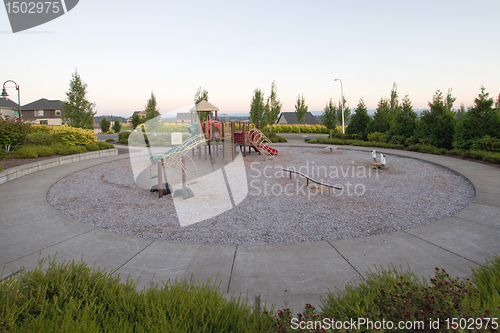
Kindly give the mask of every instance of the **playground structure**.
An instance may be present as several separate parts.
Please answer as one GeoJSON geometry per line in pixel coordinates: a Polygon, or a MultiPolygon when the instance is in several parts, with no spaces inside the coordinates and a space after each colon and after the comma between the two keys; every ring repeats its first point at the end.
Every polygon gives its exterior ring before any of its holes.
{"type": "Polygon", "coordinates": [[[151,191],[158,191],[158,197],[162,197],[164,193],[168,194],[172,193],[172,186],[163,180],[164,170],[168,170],[180,175],[182,179],[182,188],[173,191],[174,198],[181,196],[185,200],[194,196],[193,191],[188,187],[197,183],[198,171],[194,158],[196,153],[201,161],[204,151],[204,160],[210,159],[212,172],[226,164],[233,162],[237,154],[236,148],[239,144],[241,154],[246,157],[246,147],[248,146],[248,154],[253,149],[266,158],[272,158],[278,154],[278,150],[272,147],[272,142],[254,125],[247,122],[230,122],[226,115],[226,121],[222,122],[210,118],[200,124],[198,123],[188,126],[188,132],[190,136],[182,142],[182,133],[172,133],[171,143],[174,144],[174,138],[180,138],[180,144],[163,153],[157,154],[150,154],[150,160],[151,164],[149,170],[151,179],[158,178],[158,185],[152,186],[151,191]],[[222,153],[222,159],[218,156],[222,153]]]}
{"type": "Polygon", "coordinates": [[[385,156],[381,153],[379,154],[379,158],[377,161],[377,154],[376,150],[374,150],[371,152],[373,160],[372,164],[372,168],[377,168],[375,169],[381,168],[386,166],[386,160],[385,156]]]}
{"type": "Polygon", "coordinates": [[[309,176],[297,171],[289,169],[282,168],[282,171],[289,172],[290,178],[291,180],[292,176],[292,172],[303,177],[306,179],[306,186],[309,186],[309,182],[312,182],[322,186],[327,187],[329,191],[329,196],[331,193],[331,189],[343,190],[342,189],[342,187],[329,184],[321,182],[312,178],[309,176]]]}

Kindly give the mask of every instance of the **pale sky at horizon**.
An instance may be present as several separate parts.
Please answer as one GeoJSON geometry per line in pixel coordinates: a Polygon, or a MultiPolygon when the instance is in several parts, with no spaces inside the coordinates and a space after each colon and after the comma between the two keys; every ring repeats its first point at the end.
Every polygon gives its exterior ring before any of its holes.
{"type": "MultiPolygon", "coordinates": [[[[219,107],[222,113],[248,113],[254,89],[259,88],[268,96],[272,81],[276,82],[278,96],[283,103],[283,111],[293,111],[297,95],[303,93],[310,111],[321,111],[329,98],[340,100],[340,85],[334,78],[342,79],[344,95],[352,110],[362,97],[370,110],[375,108],[381,97],[388,97],[393,84],[397,82],[400,98],[408,93],[415,109],[425,109],[437,89],[446,92],[451,87],[456,98],[455,108],[462,103],[469,107],[484,85],[492,98],[500,94],[500,47],[498,43],[500,0],[460,1],[255,1],[249,2],[227,1],[109,1],[81,0],[75,8],[60,18],[23,32],[12,34],[5,9],[0,9],[0,39],[2,43],[0,81],[14,80],[21,86],[21,105],[43,98],[64,100],[72,74],[77,67],[82,80],[88,84],[88,99],[96,104],[97,114],[129,117],[133,111],[143,109],[152,91],[156,94],[161,114],[166,114],[191,107],[197,88],[201,86],[208,90],[210,102],[219,107]]],[[[17,102],[16,91],[12,87],[8,91],[12,100],[17,102]]]]}

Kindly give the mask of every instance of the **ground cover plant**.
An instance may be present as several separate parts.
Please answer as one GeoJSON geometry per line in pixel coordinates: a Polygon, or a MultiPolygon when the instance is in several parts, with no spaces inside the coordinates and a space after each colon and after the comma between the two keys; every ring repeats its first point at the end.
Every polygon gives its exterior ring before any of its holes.
{"type": "MultiPolygon", "coordinates": [[[[200,284],[192,279],[169,281],[162,285],[153,285],[138,292],[136,282],[129,279],[121,281],[119,277],[81,262],[58,262],[49,258],[40,260],[37,269],[5,278],[0,283],[0,331],[11,332],[49,332],[54,331],[89,332],[343,332],[347,330],[335,328],[335,320],[348,321],[352,318],[368,318],[373,321],[383,321],[397,323],[401,320],[421,321],[428,325],[417,331],[426,332],[451,332],[458,331],[497,332],[494,318],[500,319],[500,258],[496,256],[472,270],[471,278],[465,279],[453,278],[443,269],[436,268],[434,276],[428,280],[418,277],[408,269],[392,266],[377,269],[368,273],[365,280],[355,283],[349,282],[344,290],[329,291],[323,299],[320,312],[310,303],[296,316],[286,307],[279,310],[252,309],[242,297],[227,300],[217,283],[208,282],[200,284]],[[429,329],[429,322],[440,324],[440,330],[429,329]],[[322,327],[312,327],[319,321],[322,327]],[[457,317],[457,321],[445,321],[457,317]]],[[[358,326],[356,332],[369,332],[376,331],[358,326]]]]}
{"type": "Polygon", "coordinates": [[[68,155],[113,148],[115,147],[111,144],[106,142],[98,142],[92,130],[88,130],[66,126],[61,126],[53,128],[45,125],[33,125],[17,121],[18,122],[0,120],[0,143],[3,147],[0,154],[0,160],[15,158],[25,159],[30,158],[45,157],[55,155],[68,155]]]}

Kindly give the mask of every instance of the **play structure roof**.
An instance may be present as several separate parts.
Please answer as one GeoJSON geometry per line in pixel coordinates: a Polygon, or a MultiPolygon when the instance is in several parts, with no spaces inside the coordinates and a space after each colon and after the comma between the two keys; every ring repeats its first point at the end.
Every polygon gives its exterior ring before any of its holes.
{"type": "Polygon", "coordinates": [[[199,111],[197,112],[204,111],[219,111],[219,108],[204,100],[202,101],[194,106],[194,107],[190,109],[190,112],[192,112],[199,111]]]}

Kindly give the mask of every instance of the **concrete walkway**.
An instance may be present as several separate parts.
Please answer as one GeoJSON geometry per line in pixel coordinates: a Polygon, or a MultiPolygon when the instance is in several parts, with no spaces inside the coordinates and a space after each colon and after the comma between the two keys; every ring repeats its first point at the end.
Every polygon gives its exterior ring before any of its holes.
{"type": "MultiPolygon", "coordinates": [[[[210,277],[216,277],[227,295],[247,293],[252,304],[255,295],[262,295],[262,300],[282,307],[285,296],[294,313],[301,312],[306,302],[320,306],[320,297],[336,287],[342,289],[348,281],[357,281],[366,276],[368,269],[378,265],[386,267],[391,263],[410,268],[420,276],[432,275],[435,267],[445,268],[451,275],[464,277],[470,275],[470,267],[484,263],[486,258],[500,252],[500,169],[478,163],[448,157],[376,148],[379,152],[421,159],[450,168],[470,179],[476,188],[476,198],[468,207],[454,216],[408,230],[363,238],[303,243],[271,245],[223,245],[173,242],[124,236],[74,221],[55,210],[46,200],[46,193],[52,184],[71,174],[92,166],[126,157],[122,155],[89,160],[41,171],[0,185],[0,268],[5,266],[4,276],[16,271],[23,265],[27,270],[35,268],[38,258],[57,255],[58,260],[79,260],[83,257],[84,261],[120,274],[122,278],[140,279],[140,286],[148,286],[151,279],[158,283],[169,279],[194,277],[204,283],[210,277]]],[[[325,145],[311,145],[296,141],[287,145],[323,148],[325,145]]],[[[369,150],[371,148],[341,146],[340,149],[369,150]]]]}

